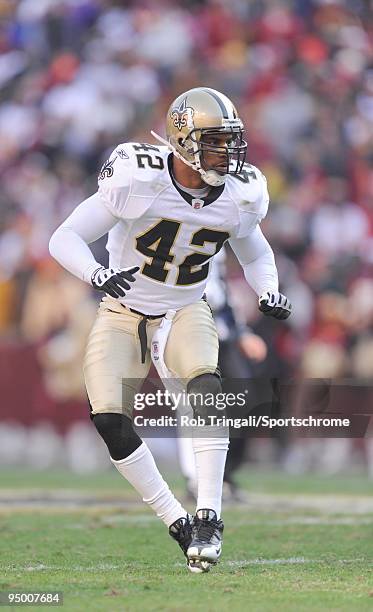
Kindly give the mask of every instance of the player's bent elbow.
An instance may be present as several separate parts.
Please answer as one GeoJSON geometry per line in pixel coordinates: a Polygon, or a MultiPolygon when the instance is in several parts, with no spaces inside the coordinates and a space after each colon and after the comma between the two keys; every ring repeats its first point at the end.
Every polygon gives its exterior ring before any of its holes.
{"type": "Polygon", "coordinates": [[[66,228],[59,226],[54,232],[51,237],[49,241],[49,251],[50,255],[60,263],[65,258],[67,247],[67,240],[69,236],[66,232],[66,228]]]}
{"type": "Polygon", "coordinates": [[[49,241],[49,245],[48,246],[49,252],[52,257],[55,257],[55,244],[56,240],[55,238],[58,230],[56,230],[52,235],[49,241]]]}
{"type": "Polygon", "coordinates": [[[52,235],[49,241],[49,245],[48,246],[50,255],[54,258],[57,259],[58,248],[61,243],[61,234],[60,227],[55,230],[55,231],[52,235]]]}

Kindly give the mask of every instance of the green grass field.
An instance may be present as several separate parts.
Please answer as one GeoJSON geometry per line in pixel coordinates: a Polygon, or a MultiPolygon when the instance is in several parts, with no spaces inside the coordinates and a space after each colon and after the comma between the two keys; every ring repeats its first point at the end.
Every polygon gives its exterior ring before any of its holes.
{"type": "MultiPolygon", "coordinates": [[[[97,476],[72,476],[64,472],[32,473],[11,470],[0,473],[0,529],[1,533],[0,590],[64,591],[64,610],[135,611],[227,611],[246,610],[262,612],[278,610],[295,611],[311,610],[360,611],[373,610],[373,508],[372,483],[363,477],[325,478],[313,476],[291,477],[278,473],[242,473],[241,480],[251,493],[251,502],[248,507],[228,508],[224,511],[225,541],[221,563],[207,575],[192,575],[186,570],[183,556],[176,543],[169,538],[166,529],[144,505],[136,503],[136,496],[114,470],[97,476]]],[[[171,481],[181,495],[181,482],[171,478],[171,481]]]]}

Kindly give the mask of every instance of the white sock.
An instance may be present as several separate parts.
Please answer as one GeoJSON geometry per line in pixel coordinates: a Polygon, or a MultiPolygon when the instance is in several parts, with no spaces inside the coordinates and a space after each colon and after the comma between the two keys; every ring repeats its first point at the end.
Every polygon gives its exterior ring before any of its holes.
{"type": "Polygon", "coordinates": [[[193,447],[193,442],[192,437],[183,437],[181,436],[177,438],[177,444],[178,454],[181,471],[183,475],[188,481],[196,483],[196,469],[194,452],[193,447]]]}
{"type": "Polygon", "coordinates": [[[198,488],[198,493],[196,510],[206,508],[212,509],[216,512],[218,520],[220,518],[223,481],[226,457],[229,445],[229,440],[228,436],[204,438],[199,437],[202,432],[201,428],[197,428],[193,440],[193,448],[195,456],[198,488]]]}
{"type": "Polygon", "coordinates": [[[124,459],[116,461],[111,458],[112,462],[118,470],[138,492],[142,497],[144,502],[150,505],[157,515],[168,527],[174,522],[181,517],[186,516],[187,512],[176,499],[163,479],[156,465],[153,457],[149,449],[143,441],[142,444],[130,455],[124,459]]]}

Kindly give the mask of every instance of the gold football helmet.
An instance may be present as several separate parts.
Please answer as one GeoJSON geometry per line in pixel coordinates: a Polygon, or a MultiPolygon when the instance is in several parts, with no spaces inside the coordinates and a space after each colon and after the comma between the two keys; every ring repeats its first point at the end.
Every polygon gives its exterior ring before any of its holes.
{"type": "Polygon", "coordinates": [[[183,93],[174,100],[167,113],[167,122],[166,127],[167,141],[152,131],[153,136],[168,146],[175,156],[200,173],[203,180],[209,185],[216,186],[224,184],[227,174],[240,174],[245,159],[247,144],[243,139],[243,124],[237,113],[235,106],[225,95],[213,89],[205,87],[198,87],[183,93]],[[224,164],[219,163],[219,169],[209,167],[204,158],[204,152],[216,153],[225,160],[224,164]],[[222,145],[221,135],[230,135],[222,145]],[[218,144],[214,144],[214,136],[218,138],[218,144]]]}

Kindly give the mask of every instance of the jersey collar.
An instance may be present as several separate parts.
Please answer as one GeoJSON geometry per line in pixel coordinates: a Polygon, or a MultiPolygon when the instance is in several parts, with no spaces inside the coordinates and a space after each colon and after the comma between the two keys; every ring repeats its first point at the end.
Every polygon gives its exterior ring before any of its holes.
{"type": "MultiPolygon", "coordinates": [[[[174,186],[184,200],[192,207],[192,202],[195,198],[190,194],[180,189],[176,183],[173,176],[172,167],[172,163],[173,153],[169,153],[167,161],[169,175],[174,186]]],[[[204,207],[212,203],[219,198],[224,190],[225,184],[216,187],[212,187],[207,195],[200,199],[204,201],[203,207],[204,207]]]]}

